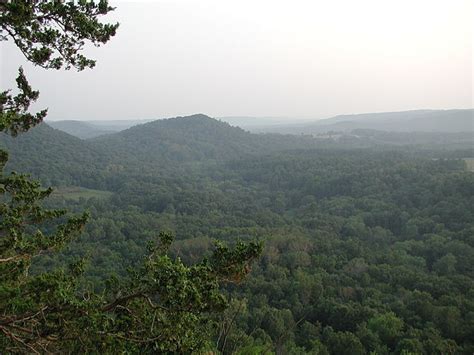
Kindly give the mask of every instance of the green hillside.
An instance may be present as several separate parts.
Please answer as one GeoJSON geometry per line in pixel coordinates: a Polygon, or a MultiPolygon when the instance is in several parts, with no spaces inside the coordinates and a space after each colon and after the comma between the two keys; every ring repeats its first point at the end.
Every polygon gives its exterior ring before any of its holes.
{"type": "Polygon", "coordinates": [[[44,123],[17,137],[13,138],[4,134],[0,135],[0,146],[9,152],[9,161],[6,169],[21,172],[27,172],[33,176],[40,179],[48,185],[67,185],[96,186],[101,178],[99,173],[109,159],[104,153],[80,139],[53,128],[44,123]]]}
{"type": "Polygon", "coordinates": [[[225,343],[216,331],[214,349],[226,353],[238,348],[242,353],[259,353],[262,348],[277,349],[282,353],[364,354],[369,352],[384,353],[468,353],[473,351],[472,332],[474,273],[473,267],[474,175],[467,170],[463,160],[473,155],[461,136],[448,136],[450,140],[460,139],[461,150],[446,149],[447,144],[431,145],[430,134],[409,133],[399,142],[400,135],[386,132],[383,140],[378,140],[381,134],[370,130],[358,132],[359,138],[343,135],[338,140],[275,134],[253,134],[203,115],[145,123],[117,133],[88,140],[80,140],[44,124],[15,139],[2,137],[1,143],[11,152],[10,168],[31,172],[51,185],[60,186],[47,202],[48,206],[64,207],[77,212],[88,210],[93,215],[81,237],[57,257],[46,255],[34,261],[35,272],[66,263],[73,258],[86,256],[90,262],[84,277],[97,291],[103,290],[105,279],[111,276],[125,277],[128,268],[140,262],[148,243],[160,231],[169,231],[177,237],[172,252],[190,265],[211,252],[213,239],[232,243],[241,240],[265,240],[263,256],[254,267],[247,281],[238,287],[230,285],[224,291],[236,299],[230,308],[217,319],[218,325],[235,318],[235,325],[227,331],[225,343]]]}
{"type": "Polygon", "coordinates": [[[235,158],[253,154],[264,154],[272,151],[288,149],[308,148],[315,147],[319,142],[310,137],[299,137],[288,135],[258,135],[250,133],[238,127],[234,127],[226,123],[201,114],[197,115],[159,120],[135,126],[115,134],[96,138],[90,141],[97,147],[105,151],[114,151],[131,158],[141,160],[175,162],[198,161],[209,159],[215,159],[219,160],[235,158]]]}
{"type": "Polygon", "coordinates": [[[74,137],[44,123],[27,133],[14,138],[4,135],[0,136],[0,144],[10,152],[10,159],[7,168],[12,170],[27,171],[47,184],[57,186],[81,186],[94,189],[107,190],[115,187],[122,175],[133,174],[139,175],[145,172],[153,175],[160,174],[167,174],[173,169],[186,169],[193,165],[214,161],[226,161],[264,155],[293,150],[334,149],[357,149],[375,147],[381,150],[395,149],[407,152],[414,147],[438,151],[472,150],[471,133],[386,132],[371,130],[356,130],[349,134],[292,135],[274,134],[255,134],[204,115],[195,115],[154,121],[138,125],[122,131],[85,140],[74,137]]]}

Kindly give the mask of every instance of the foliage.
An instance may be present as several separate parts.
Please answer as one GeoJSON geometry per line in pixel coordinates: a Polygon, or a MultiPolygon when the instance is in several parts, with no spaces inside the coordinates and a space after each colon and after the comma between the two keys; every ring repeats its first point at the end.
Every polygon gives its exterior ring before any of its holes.
{"type": "MultiPolygon", "coordinates": [[[[350,134],[337,141],[307,136],[254,135],[199,114],[195,117],[153,122],[117,134],[83,141],[41,125],[17,138],[2,137],[1,141],[13,154],[9,167],[26,169],[45,182],[71,189],[76,187],[107,191],[101,198],[85,196],[74,199],[52,194],[22,174],[1,175],[1,218],[0,349],[5,352],[122,352],[143,353],[190,352],[205,349],[224,353],[349,354],[453,354],[474,352],[474,238],[474,178],[462,159],[472,155],[472,144],[449,145],[463,150],[445,150],[444,143],[467,136],[405,134],[413,145],[403,148],[400,135],[373,131],[357,132],[375,142],[368,145],[350,134]],[[250,263],[262,252],[260,243],[235,242],[236,237],[243,241],[266,238],[266,248],[247,279],[250,263]],[[83,227],[86,215],[67,219],[60,207],[79,213],[90,209],[90,221],[83,227]],[[157,244],[154,230],[168,230],[172,233],[161,233],[157,244]],[[81,227],[84,235],[78,240],[72,240],[81,227]],[[65,244],[61,253],[50,252],[65,244]],[[223,242],[236,243],[232,250],[223,242]],[[86,270],[83,258],[91,260],[86,270]],[[171,234],[177,235],[173,246],[171,234]]],[[[81,40],[101,41],[116,28],[99,26],[94,17],[109,8],[102,3],[22,2],[1,3],[2,32],[6,19],[27,19],[26,26],[14,24],[7,28],[24,31],[23,46],[38,64],[52,69],[64,64],[82,69],[93,63],[78,56],[81,40]],[[71,16],[73,30],[91,30],[90,37],[79,35],[62,63],[47,46],[68,39],[50,29],[54,17],[44,23],[31,16],[28,7],[71,16]],[[42,36],[36,37],[35,26],[40,25],[42,36]],[[91,21],[79,22],[92,13],[91,21]]],[[[28,105],[38,97],[20,71],[18,96],[2,92],[0,129],[13,135],[35,126],[46,113],[28,116],[28,105]]],[[[3,172],[7,156],[3,151],[1,163],[3,172]]]]}
{"type": "MultiPolygon", "coordinates": [[[[40,183],[30,179],[28,175],[4,172],[8,157],[6,151],[0,150],[0,351],[11,353],[89,352],[104,353],[130,352],[141,353],[191,352],[207,346],[210,332],[216,326],[212,314],[225,309],[227,301],[220,291],[223,282],[239,282],[250,270],[250,263],[261,254],[262,243],[237,243],[232,250],[220,243],[216,245],[214,253],[195,265],[187,266],[181,260],[170,257],[167,253],[174,237],[165,233],[159,234],[159,244],[150,244],[147,256],[140,268],[130,271],[125,279],[109,278],[106,288],[100,293],[93,293],[89,286],[81,281],[85,262],[83,258],[70,259],[68,268],[63,267],[32,271],[32,262],[50,256],[68,243],[82,231],[90,214],[84,213],[78,217],[66,217],[66,210],[45,208],[43,200],[51,195],[52,189],[42,189],[40,183]]],[[[48,2],[13,1],[0,3],[0,40],[11,39],[30,62],[47,69],[74,68],[79,70],[94,66],[95,62],[79,53],[86,42],[94,44],[106,43],[114,34],[118,25],[102,24],[96,18],[112,10],[105,1],[48,2]]],[[[29,105],[38,98],[39,93],[31,88],[21,68],[16,82],[20,93],[13,97],[8,90],[0,93],[0,131],[15,137],[19,133],[28,131],[46,116],[46,109],[35,114],[28,113],[29,105]]]]}
{"type": "MultiPolygon", "coordinates": [[[[230,278],[239,279],[250,270],[250,262],[260,254],[262,245],[258,243],[238,244],[233,251],[221,245],[210,258],[192,266],[186,266],[178,259],[174,260],[166,254],[173,237],[162,232],[158,246],[151,245],[141,268],[132,271],[126,280],[110,279],[105,292],[99,294],[80,287],[78,277],[83,271],[83,260],[70,265],[69,271],[58,269],[52,272],[31,276],[26,273],[28,264],[23,253],[20,258],[12,257],[2,259],[1,299],[0,308],[2,312],[0,323],[2,334],[0,338],[0,348],[10,352],[70,352],[128,352],[145,353],[190,352],[201,349],[207,345],[209,335],[216,326],[210,315],[225,309],[227,302],[221,293],[220,284],[230,278]]],[[[70,230],[77,233],[77,226],[69,224],[70,230]]]]}
{"type": "MultiPolygon", "coordinates": [[[[103,24],[98,21],[98,17],[106,14],[113,9],[108,5],[106,1],[102,0],[96,3],[92,1],[67,2],[57,1],[38,2],[34,1],[1,1],[0,6],[0,41],[12,40],[28,61],[44,68],[59,69],[63,67],[67,69],[73,67],[79,70],[95,66],[95,61],[85,57],[81,51],[86,42],[98,45],[106,42],[115,34],[118,24],[103,24]]],[[[35,114],[28,113],[28,109],[32,102],[37,100],[39,92],[32,89],[27,80],[21,67],[16,81],[20,93],[13,97],[8,90],[0,93],[0,127],[1,131],[9,132],[14,135],[27,130],[42,121],[48,110],[43,110],[35,114]]]]}
{"type": "Polygon", "coordinates": [[[28,61],[47,69],[74,68],[81,70],[95,66],[95,61],[85,57],[81,52],[86,42],[98,45],[106,43],[116,32],[119,24],[103,24],[98,21],[98,17],[105,15],[112,10],[107,1],[103,0],[97,2],[82,0],[76,2],[50,1],[46,2],[16,1],[2,2],[0,6],[0,35],[2,40],[10,38],[28,61]]]}
{"type": "Polygon", "coordinates": [[[13,96],[7,91],[0,92],[0,130],[3,132],[7,132],[14,136],[15,136],[20,132],[25,132],[33,126],[41,122],[47,113],[47,110],[43,110],[35,114],[28,113],[28,110],[31,103],[36,101],[39,95],[39,91],[33,91],[25,76],[22,68],[20,67],[18,76],[16,80],[18,88],[20,91],[19,95],[13,96]]]}
{"type": "MultiPolygon", "coordinates": [[[[103,290],[105,279],[114,274],[126,277],[128,268],[137,266],[155,229],[169,230],[177,235],[169,254],[181,257],[184,265],[199,263],[200,255],[211,253],[213,238],[225,242],[265,238],[265,251],[248,278],[237,287],[230,284],[226,287],[227,296],[238,300],[218,316],[219,326],[209,332],[214,336],[214,347],[224,353],[276,352],[281,353],[339,353],[348,350],[361,353],[468,353],[473,350],[472,304],[474,242],[472,237],[474,214],[474,176],[464,168],[463,153],[451,152],[453,159],[446,159],[443,151],[413,150],[409,152],[382,149],[344,150],[340,148],[258,153],[237,158],[232,154],[222,160],[202,159],[176,164],[148,164],[150,157],[144,156],[142,163],[125,154],[121,156],[122,169],[84,164],[76,178],[78,182],[93,172],[97,179],[90,187],[107,188],[110,198],[86,198],[73,201],[54,195],[46,203],[79,211],[90,208],[93,216],[80,241],[75,241],[57,258],[47,256],[34,264],[37,271],[86,255],[90,256],[91,266],[85,273],[86,279],[98,290],[103,290]]],[[[81,150],[92,147],[111,160],[118,159],[104,147],[102,151],[91,141],[84,141],[81,150]]],[[[65,172],[72,168],[62,164],[56,176],[52,170],[48,178],[66,182],[65,172]]],[[[31,135],[31,140],[23,140],[19,148],[27,149],[36,139],[31,135]]],[[[37,166],[49,166],[50,160],[46,157],[37,166]]],[[[77,142],[70,136],[70,143],[75,146],[77,142]]],[[[213,135],[209,134],[207,141],[211,143],[213,135]]]]}

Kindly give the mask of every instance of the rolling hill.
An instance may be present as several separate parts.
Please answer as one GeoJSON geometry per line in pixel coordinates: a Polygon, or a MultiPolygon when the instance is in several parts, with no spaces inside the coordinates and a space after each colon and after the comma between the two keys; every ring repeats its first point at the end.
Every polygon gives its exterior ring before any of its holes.
{"type": "Polygon", "coordinates": [[[254,134],[224,122],[202,114],[159,120],[135,126],[123,131],[110,135],[103,136],[90,140],[93,145],[104,151],[112,151],[118,153],[118,155],[132,157],[139,160],[176,162],[191,161],[198,161],[208,159],[232,159],[251,154],[260,154],[278,150],[307,148],[316,146],[318,142],[310,136],[302,137],[289,135],[261,134],[254,134]]]}
{"type": "Polygon", "coordinates": [[[229,160],[249,155],[264,154],[273,151],[317,146],[316,140],[311,137],[301,137],[288,135],[254,134],[204,115],[194,115],[154,121],[134,126],[120,132],[108,134],[90,139],[80,139],[44,123],[15,138],[4,134],[0,135],[0,147],[9,151],[10,159],[6,169],[11,171],[28,172],[48,185],[71,185],[97,189],[107,189],[117,175],[125,172],[139,174],[145,169],[155,170],[158,166],[163,170],[169,165],[176,166],[185,162],[190,163],[211,160],[229,160]]]}
{"type": "Polygon", "coordinates": [[[394,132],[428,132],[445,133],[474,132],[474,109],[460,109],[458,110],[422,110],[408,111],[342,115],[307,123],[288,125],[274,125],[261,128],[258,131],[267,132],[286,133],[297,134],[304,133],[317,134],[331,132],[350,132],[357,129],[367,129],[394,132]]]}
{"type": "MultiPolygon", "coordinates": [[[[147,170],[156,172],[156,169],[166,170],[168,166],[184,166],[184,162],[192,164],[209,161],[226,161],[290,150],[366,148],[376,146],[382,149],[410,149],[402,146],[420,146],[437,149],[472,149],[472,133],[400,132],[387,132],[368,129],[353,129],[353,133],[331,134],[320,133],[300,135],[282,134],[255,134],[202,114],[192,116],[164,119],[137,125],[116,133],[112,133],[83,140],[51,127],[45,123],[16,138],[0,135],[0,145],[10,152],[8,170],[27,171],[49,185],[75,185],[95,189],[107,189],[116,179],[117,174],[128,174],[132,171],[138,175],[147,170]]],[[[425,114],[420,112],[409,118],[402,115],[386,114],[386,117],[394,117],[407,122],[416,119],[418,123],[427,119],[425,114]]],[[[353,121],[365,122],[376,119],[376,115],[354,116],[353,121]]],[[[347,117],[336,117],[326,127],[345,124],[347,117]]],[[[457,113],[461,118],[465,120],[465,112],[457,113]]]]}
{"type": "Polygon", "coordinates": [[[9,153],[9,161],[6,168],[7,171],[27,172],[49,185],[58,185],[59,182],[68,184],[86,186],[95,186],[95,182],[98,180],[97,171],[106,164],[107,156],[85,141],[43,123],[26,132],[14,138],[5,134],[0,134],[0,148],[6,149],[9,153]]]}
{"type": "Polygon", "coordinates": [[[114,133],[127,129],[135,125],[151,121],[149,120],[115,120],[93,121],[61,120],[63,121],[47,121],[47,124],[54,128],[62,131],[79,138],[84,139],[94,138],[102,135],[114,133]]]}

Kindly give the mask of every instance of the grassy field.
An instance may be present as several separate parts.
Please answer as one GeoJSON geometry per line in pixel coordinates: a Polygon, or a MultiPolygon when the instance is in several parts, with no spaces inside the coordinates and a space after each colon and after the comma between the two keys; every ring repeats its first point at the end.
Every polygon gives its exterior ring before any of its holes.
{"type": "Polygon", "coordinates": [[[474,172],[474,158],[464,158],[464,160],[466,164],[466,169],[469,171],[474,172]]]}
{"type": "Polygon", "coordinates": [[[55,187],[51,197],[61,197],[72,200],[78,200],[81,198],[88,199],[93,198],[104,199],[110,197],[112,194],[112,192],[101,190],[87,189],[87,188],[71,186],[65,187],[55,187]]]}

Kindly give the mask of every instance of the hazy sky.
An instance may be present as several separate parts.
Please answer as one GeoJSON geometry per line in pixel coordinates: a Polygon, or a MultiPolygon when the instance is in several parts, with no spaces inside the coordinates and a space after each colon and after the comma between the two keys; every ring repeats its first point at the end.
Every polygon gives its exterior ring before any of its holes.
{"type": "Polygon", "coordinates": [[[299,118],[320,118],[338,114],[430,108],[473,108],[473,0],[402,0],[392,1],[370,0],[325,1],[307,0],[188,0],[157,1],[112,2],[118,9],[106,19],[122,23],[118,33],[105,47],[87,49],[87,54],[99,61],[95,69],[81,72],[47,71],[27,65],[13,45],[1,44],[1,89],[13,87],[17,66],[23,65],[33,86],[42,92],[36,108],[49,107],[49,119],[133,119],[170,117],[201,112],[213,116],[283,116],[299,118]]]}

